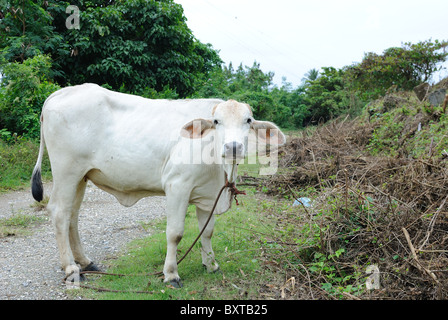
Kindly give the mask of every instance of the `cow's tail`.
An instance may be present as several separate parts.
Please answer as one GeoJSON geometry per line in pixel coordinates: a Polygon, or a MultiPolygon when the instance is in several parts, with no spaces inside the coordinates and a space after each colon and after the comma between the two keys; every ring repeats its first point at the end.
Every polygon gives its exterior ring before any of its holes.
{"type": "Polygon", "coordinates": [[[38,156],[37,161],[32,174],[31,183],[31,187],[32,195],[35,200],[39,202],[43,200],[43,195],[44,191],[43,186],[41,175],[41,166],[45,148],[45,144],[42,127],[42,119],[41,119],[40,142],[40,147],[38,156]]]}

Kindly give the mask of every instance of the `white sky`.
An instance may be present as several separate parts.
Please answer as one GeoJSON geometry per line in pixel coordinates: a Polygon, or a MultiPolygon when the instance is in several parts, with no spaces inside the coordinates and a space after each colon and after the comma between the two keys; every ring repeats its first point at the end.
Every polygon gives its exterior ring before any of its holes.
{"type": "MultiPolygon", "coordinates": [[[[400,46],[405,42],[416,42],[431,39],[448,40],[448,0],[428,0],[423,2],[419,0],[377,0],[373,1],[335,0],[202,0],[173,0],[183,6],[188,25],[197,39],[204,43],[211,43],[215,49],[220,50],[220,55],[226,64],[232,62],[235,68],[240,64],[251,66],[255,60],[260,63],[264,72],[271,71],[275,72],[275,83],[281,85],[282,75],[295,86],[299,85],[305,73],[312,68],[319,69],[326,66],[338,68],[361,61],[365,52],[375,52],[379,54],[389,47],[400,46]]],[[[436,75],[433,80],[437,81],[448,74],[446,70],[440,75],[436,75]]]]}

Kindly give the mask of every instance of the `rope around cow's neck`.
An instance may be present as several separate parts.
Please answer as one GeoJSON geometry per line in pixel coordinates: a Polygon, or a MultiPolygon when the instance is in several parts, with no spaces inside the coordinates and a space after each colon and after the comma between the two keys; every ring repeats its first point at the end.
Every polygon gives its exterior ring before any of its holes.
{"type": "MultiPolygon", "coordinates": [[[[206,222],[198,235],[186,252],[177,262],[178,266],[189,253],[202,235],[209,223],[219,200],[225,188],[229,188],[231,192],[231,196],[235,199],[237,205],[239,205],[236,195],[241,194],[246,195],[246,193],[238,190],[235,185],[235,181],[229,182],[228,178],[226,173],[226,181],[224,185],[220,190],[215,201],[208,218],[206,222]]],[[[110,273],[99,271],[89,271],[81,271],[79,275],[86,274],[96,274],[118,276],[138,276],[159,275],[163,274],[163,271],[158,272],[154,273],[136,274],[122,274],[110,273]]],[[[146,291],[126,291],[114,290],[103,288],[97,288],[89,286],[83,284],[79,284],[79,287],[90,289],[103,292],[124,292],[141,293],[152,294],[152,292],[146,291]]],[[[232,180],[234,172],[238,164],[234,160],[232,167],[230,178],[232,180]]],[[[67,280],[71,275],[67,275],[63,280],[65,284],[67,280]]]]}

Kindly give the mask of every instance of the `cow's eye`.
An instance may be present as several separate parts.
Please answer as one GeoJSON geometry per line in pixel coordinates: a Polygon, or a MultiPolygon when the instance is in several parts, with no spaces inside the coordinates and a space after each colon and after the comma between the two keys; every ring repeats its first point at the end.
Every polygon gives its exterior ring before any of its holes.
{"type": "Polygon", "coordinates": [[[250,118],[248,118],[247,121],[248,124],[251,124],[252,123],[252,119],[250,118]]]}
{"type": "Polygon", "coordinates": [[[219,121],[215,119],[214,121],[214,125],[218,125],[219,123],[219,121]]]}

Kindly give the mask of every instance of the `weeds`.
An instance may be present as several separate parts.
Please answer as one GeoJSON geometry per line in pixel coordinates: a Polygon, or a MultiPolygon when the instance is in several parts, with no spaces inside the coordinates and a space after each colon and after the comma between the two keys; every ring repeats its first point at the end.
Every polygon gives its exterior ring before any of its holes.
{"type": "Polygon", "coordinates": [[[8,218],[4,218],[0,219],[0,238],[11,236],[21,235],[26,234],[26,229],[32,225],[37,224],[35,223],[40,223],[46,220],[44,217],[17,213],[12,216],[8,218]]]}
{"type": "MultiPolygon", "coordinates": [[[[15,137],[7,143],[0,139],[0,191],[15,190],[20,188],[29,183],[31,176],[37,157],[39,149],[39,144],[33,141],[15,137]]],[[[43,174],[44,178],[50,178],[50,166],[48,157],[45,157],[43,163],[43,174]]]]}
{"type": "MultiPolygon", "coordinates": [[[[293,296],[325,299],[332,298],[408,299],[444,299],[448,298],[447,269],[448,218],[447,214],[448,174],[445,161],[437,152],[429,152],[432,144],[426,145],[426,150],[419,158],[400,157],[398,152],[395,157],[373,156],[368,152],[367,147],[375,129],[372,123],[341,120],[318,128],[312,136],[305,135],[292,141],[283,152],[283,165],[295,169],[285,174],[280,174],[264,184],[265,189],[269,189],[270,193],[296,196],[302,188],[316,187],[312,207],[296,207],[296,214],[289,213],[281,217],[281,229],[294,229],[294,234],[282,233],[281,241],[285,243],[297,242],[296,246],[283,247],[289,251],[284,264],[288,270],[288,275],[296,277],[296,290],[293,296]],[[366,272],[371,265],[380,269],[381,289],[372,290],[366,289],[366,272]]],[[[394,147],[399,142],[395,138],[394,147]]]]}

